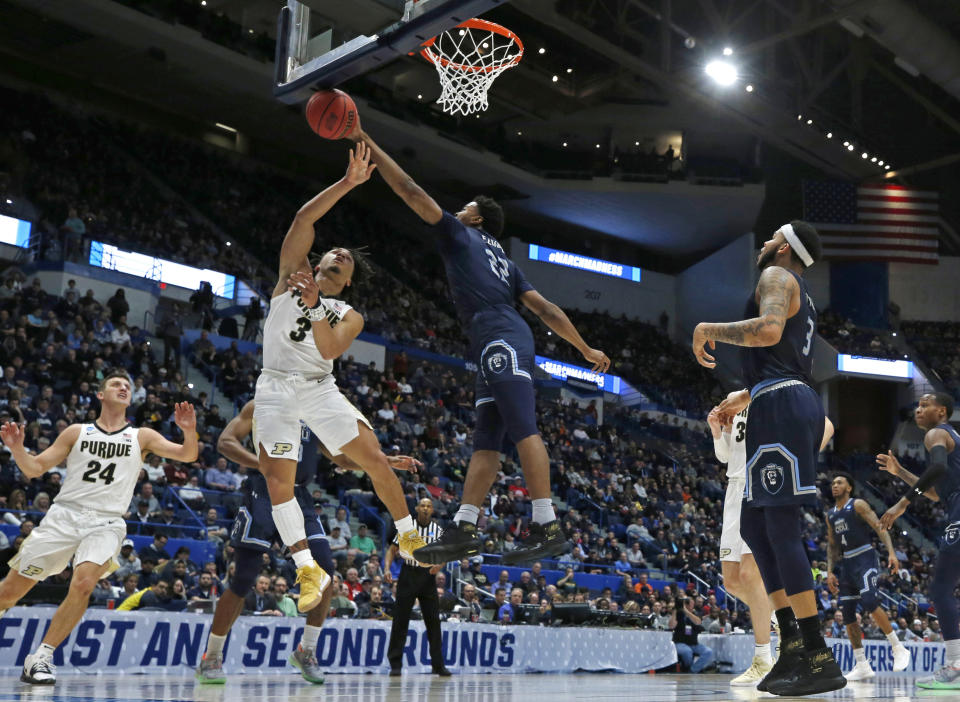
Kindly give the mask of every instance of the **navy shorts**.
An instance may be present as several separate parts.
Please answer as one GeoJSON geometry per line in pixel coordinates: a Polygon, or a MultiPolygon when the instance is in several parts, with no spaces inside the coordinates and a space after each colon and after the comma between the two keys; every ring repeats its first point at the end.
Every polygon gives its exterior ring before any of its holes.
{"type": "Polygon", "coordinates": [[[760,383],[753,391],[746,433],[747,481],[744,498],[744,506],[761,507],[791,504],[818,504],[816,472],[819,447],[823,437],[825,416],[819,394],[807,385],[797,379],[760,383]]]}
{"type": "MultiPolygon", "coordinates": [[[[272,506],[265,478],[260,472],[251,472],[243,485],[244,501],[234,521],[231,532],[231,544],[237,549],[246,549],[259,552],[268,552],[274,542],[282,542],[276,528],[272,514],[272,506]]],[[[335,569],[328,541],[324,537],[323,528],[315,514],[313,500],[306,487],[298,484],[295,488],[295,498],[301,507],[304,517],[305,529],[311,552],[319,565],[331,575],[335,569]]]]}
{"type": "Polygon", "coordinates": [[[877,582],[880,571],[880,565],[877,553],[871,544],[850,552],[855,555],[845,555],[840,565],[838,576],[839,586],[839,600],[861,600],[869,612],[879,606],[877,582]]]}
{"type": "Polygon", "coordinates": [[[474,437],[474,450],[502,450],[504,435],[515,443],[538,432],[536,421],[535,394],[533,379],[535,356],[533,335],[529,327],[512,307],[499,306],[476,314],[471,322],[471,354],[477,365],[476,390],[477,422],[474,437]]]}

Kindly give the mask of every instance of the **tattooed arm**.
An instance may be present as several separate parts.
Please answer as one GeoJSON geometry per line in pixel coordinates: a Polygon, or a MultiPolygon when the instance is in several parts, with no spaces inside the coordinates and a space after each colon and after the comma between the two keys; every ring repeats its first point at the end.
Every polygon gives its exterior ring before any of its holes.
{"type": "Polygon", "coordinates": [[[799,287],[795,279],[786,269],[776,266],[770,266],[764,270],[758,283],[756,294],[758,299],[759,313],[755,318],[729,323],[699,323],[694,331],[693,346],[694,354],[700,364],[710,369],[716,366],[714,359],[704,348],[708,342],[712,350],[718,341],[740,346],[772,346],[779,342],[786,320],[799,310],[799,287]]]}

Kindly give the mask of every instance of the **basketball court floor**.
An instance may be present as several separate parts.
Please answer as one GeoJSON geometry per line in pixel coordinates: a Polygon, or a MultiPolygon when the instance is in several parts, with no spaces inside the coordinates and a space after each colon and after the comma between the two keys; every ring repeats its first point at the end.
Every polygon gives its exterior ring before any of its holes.
{"type": "Polygon", "coordinates": [[[16,677],[0,677],[0,702],[47,700],[54,702],[195,701],[206,702],[304,702],[317,700],[347,702],[523,702],[591,700],[598,702],[625,700],[648,702],[681,702],[707,700],[798,699],[887,700],[901,702],[932,697],[960,700],[960,692],[925,691],[915,688],[913,676],[882,677],[866,683],[851,683],[844,689],[831,694],[805,698],[780,698],[750,689],[730,689],[726,675],[637,675],[599,674],[457,675],[445,679],[424,675],[410,675],[395,679],[384,675],[330,675],[323,686],[308,685],[293,671],[289,674],[255,675],[235,675],[223,686],[203,686],[196,684],[191,676],[91,675],[63,674],[53,688],[21,684],[16,677]]]}

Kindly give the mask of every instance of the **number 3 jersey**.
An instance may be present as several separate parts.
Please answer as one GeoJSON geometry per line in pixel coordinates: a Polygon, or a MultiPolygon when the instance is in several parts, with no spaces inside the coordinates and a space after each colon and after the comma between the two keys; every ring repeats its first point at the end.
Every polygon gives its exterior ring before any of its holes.
{"type": "Polygon", "coordinates": [[[95,423],[80,425],[80,435],[66,459],[66,477],[62,488],[55,500],[57,504],[81,510],[93,510],[121,515],[126,512],[131,501],[143,461],[137,428],[131,425],[112,433],[105,432],[95,423]]]}
{"type": "MultiPolygon", "coordinates": [[[[270,308],[263,331],[263,369],[283,373],[295,372],[317,375],[329,375],[333,369],[333,361],[324,359],[315,345],[311,322],[306,316],[308,309],[298,292],[280,294],[271,299],[270,308]]],[[[341,301],[330,298],[321,298],[320,302],[325,308],[328,321],[333,328],[352,307],[341,301]]]]}
{"type": "MultiPolygon", "coordinates": [[[[800,289],[800,307],[795,315],[787,319],[780,339],[776,345],[765,347],[746,347],[742,349],[741,358],[746,382],[750,388],[765,380],[779,380],[792,379],[799,380],[809,385],[811,381],[812,357],[812,350],[817,324],[817,312],[812,299],[809,294],[803,278],[792,271],[787,271],[796,279],[800,289]]],[[[754,294],[747,301],[744,319],[753,319],[759,315],[759,307],[754,294]]]]}
{"type": "Polygon", "coordinates": [[[746,429],[749,406],[735,416],[732,423],[731,431],[722,433],[723,440],[728,443],[728,457],[726,475],[728,479],[746,479],[746,429]]]}

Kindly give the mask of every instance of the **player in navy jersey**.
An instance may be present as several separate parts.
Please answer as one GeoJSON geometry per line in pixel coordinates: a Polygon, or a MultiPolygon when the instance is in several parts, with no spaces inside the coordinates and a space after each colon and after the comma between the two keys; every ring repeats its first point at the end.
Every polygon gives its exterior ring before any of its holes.
{"type": "Polygon", "coordinates": [[[828,564],[826,582],[832,594],[838,595],[848,638],[855,654],[856,664],[846,677],[849,682],[874,678],[875,672],[867,659],[863,645],[863,634],[856,617],[857,603],[862,606],[864,614],[872,617],[891,645],[893,653],[893,671],[904,671],[910,663],[910,654],[897,637],[885,611],[880,605],[877,587],[880,566],[877,552],[872,543],[871,529],[877,533],[887,550],[887,566],[894,575],[899,571],[899,562],[895,554],[889,532],[885,530],[874,512],[865,500],[853,497],[854,480],[847,472],[837,472],[831,482],[831,492],[836,504],[826,514],[828,545],[828,564]]]}
{"type": "Polygon", "coordinates": [[[820,257],[822,249],[818,232],[808,223],[795,220],[780,227],[760,250],[756,265],[762,271],[754,294],[747,300],[745,320],[731,323],[701,323],[695,328],[692,347],[699,364],[711,369],[716,365],[706,347],[721,342],[744,347],[741,361],[749,389],[731,395],[717,407],[721,414],[730,418],[750,406],[746,438],[747,480],[741,513],[741,534],[753,553],[779,622],[781,634],[781,656],[757,689],[778,694],[801,695],[830,691],[844,687],[847,682],[822,636],[811,569],[801,537],[801,505],[817,504],[816,464],[826,421],[820,397],[810,385],[817,312],[801,274],[820,257]]]}
{"type": "Polygon", "coordinates": [[[367,134],[358,129],[350,138],[366,144],[385,182],[432,228],[460,319],[470,339],[471,357],[477,364],[476,397],[477,415],[472,454],[466,478],[462,503],[451,527],[437,541],[416,551],[418,561],[437,564],[478,554],[482,546],[475,530],[480,508],[500,469],[499,455],[506,435],[516,447],[534,507],[528,534],[516,550],[504,555],[504,565],[557,555],[569,549],[552,507],[549,477],[549,458],[537,427],[533,381],[534,347],[532,331],[514,307],[520,301],[553,331],[576,347],[595,372],[607,372],[611,362],[603,352],[588,346],[564,312],[533,289],[498,241],[503,229],[503,210],[490,197],[478,196],[455,215],[446,212],[395,163],[367,134]]]}
{"type": "Polygon", "coordinates": [[[911,503],[922,495],[944,504],[946,514],[935,568],[929,592],[939,618],[946,649],[945,664],[932,678],[917,681],[917,686],[928,689],[960,690],[960,607],[954,593],[960,581],[960,449],[960,434],[948,423],[954,409],[953,398],[948,394],[940,392],[922,395],[914,415],[917,425],[926,431],[924,443],[928,458],[925,472],[919,477],[904,468],[891,452],[876,456],[880,468],[900,478],[910,486],[906,494],[880,518],[884,528],[891,528],[895,520],[904,513],[911,503]]]}
{"type": "MultiPolygon", "coordinates": [[[[263,565],[263,554],[271,552],[273,543],[281,541],[274,519],[266,477],[259,470],[259,442],[255,417],[255,401],[249,401],[221,432],[217,446],[223,456],[236,463],[252,469],[241,486],[244,500],[231,528],[231,544],[235,550],[235,573],[228,588],[218,600],[205,651],[196,672],[196,679],[203,684],[222,684],[226,682],[222,653],[229,631],[244,607],[244,597],[251,589],[263,565]],[[247,437],[251,439],[252,451],[245,445],[247,437]]],[[[314,503],[306,485],[316,478],[320,452],[337,465],[350,470],[359,470],[359,466],[342,454],[333,456],[302,421],[294,480],[294,496],[302,514],[308,547],[316,562],[332,577],[337,570],[322,526],[315,514],[314,503]]],[[[332,588],[326,588],[321,596],[319,605],[307,612],[303,636],[300,643],[289,659],[307,681],[318,684],[325,682],[316,655],[318,638],[335,593],[332,588]]],[[[387,459],[391,467],[398,470],[415,471],[422,464],[406,456],[394,456],[387,459]]]]}

